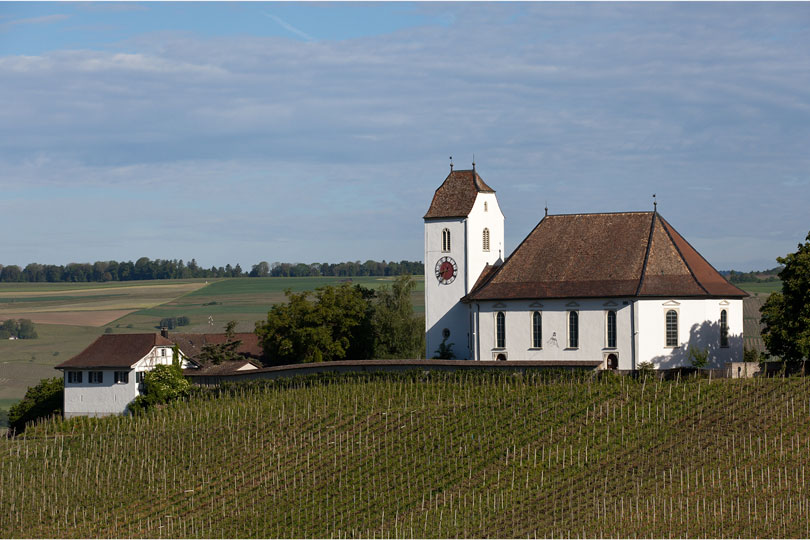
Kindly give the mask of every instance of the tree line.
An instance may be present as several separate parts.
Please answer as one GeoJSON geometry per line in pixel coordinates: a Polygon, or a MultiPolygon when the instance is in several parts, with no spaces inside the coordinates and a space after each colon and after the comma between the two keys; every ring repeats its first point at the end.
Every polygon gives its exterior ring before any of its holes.
{"type": "Polygon", "coordinates": [[[783,268],[783,266],[778,266],[771,269],[760,271],[743,272],[732,270],[719,272],[732,283],[759,282],[774,282],[779,280],[778,275],[783,268]]]}
{"type": "Polygon", "coordinates": [[[94,263],[72,263],[65,265],[54,265],[31,263],[23,268],[17,265],[0,266],[0,282],[95,282],[203,278],[248,277],[282,277],[331,276],[340,277],[363,276],[395,276],[407,274],[420,275],[424,272],[422,261],[379,261],[327,263],[270,263],[263,261],[252,266],[251,270],[245,270],[238,264],[207,268],[201,266],[193,259],[187,263],[180,259],[165,260],[143,257],[135,261],[98,261],[94,263]]]}

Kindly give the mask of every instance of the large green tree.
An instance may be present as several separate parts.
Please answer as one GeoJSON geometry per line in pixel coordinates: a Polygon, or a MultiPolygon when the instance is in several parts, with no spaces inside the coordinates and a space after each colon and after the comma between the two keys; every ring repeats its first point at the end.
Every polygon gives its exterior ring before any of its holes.
{"type": "Polygon", "coordinates": [[[770,355],[778,356],[785,360],[810,360],[810,233],[808,233],[805,244],[799,244],[795,253],[790,253],[784,257],[778,257],[777,261],[784,266],[778,277],[782,280],[782,293],[772,293],[761,310],[764,327],[762,335],[770,355]]]}
{"type": "Polygon", "coordinates": [[[18,434],[23,432],[27,424],[41,418],[45,418],[62,411],[64,396],[64,384],[62,376],[42,380],[35,386],[28,388],[23,399],[10,408],[8,416],[9,427],[13,432],[18,434]]]}
{"type": "Polygon", "coordinates": [[[424,349],[424,320],[414,314],[410,296],[415,286],[415,282],[411,276],[404,275],[396,278],[391,287],[385,286],[377,291],[371,319],[371,325],[373,329],[374,341],[373,358],[414,358],[420,356],[424,349]]]}
{"type": "Polygon", "coordinates": [[[275,364],[328,361],[346,359],[390,358],[412,358],[420,355],[424,347],[424,320],[414,315],[410,296],[415,284],[411,276],[400,276],[389,286],[383,286],[377,291],[344,283],[340,287],[325,286],[310,292],[295,293],[286,290],[287,303],[272,306],[266,321],[257,323],[256,331],[268,359],[275,364]]]}
{"type": "Polygon", "coordinates": [[[354,331],[367,315],[367,304],[362,288],[344,283],[340,287],[326,286],[318,288],[313,292],[292,293],[289,289],[285,291],[287,303],[274,305],[270,310],[265,321],[257,322],[256,332],[268,358],[275,363],[294,363],[339,360],[345,358],[354,337],[354,331]]]}

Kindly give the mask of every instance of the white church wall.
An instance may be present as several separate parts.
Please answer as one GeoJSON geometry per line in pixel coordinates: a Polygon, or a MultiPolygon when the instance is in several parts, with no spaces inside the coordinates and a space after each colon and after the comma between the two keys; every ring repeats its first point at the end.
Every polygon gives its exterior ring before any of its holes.
{"type": "Polygon", "coordinates": [[[692,359],[689,354],[689,345],[709,351],[707,368],[723,368],[726,362],[743,360],[743,316],[741,299],[675,299],[638,300],[639,362],[652,361],[657,369],[665,369],[691,366],[692,359]],[[666,347],[666,312],[673,309],[678,315],[678,345],[674,347],[666,347]],[[720,318],[721,310],[726,310],[728,314],[728,347],[720,347],[720,318]]]}
{"type": "Polygon", "coordinates": [[[629,300],[615,299],[581,299],[577,300],[510,301],[484,302],[472,305],[479,319],[479,334],[477,338],[480,345],[479,360],[494,360],[499,353],[505,353],[508,360],[561,361],[572,360],[603,360],[610,353],[617,354],[619,362],[619,369],[632,369],[631,306],[629,300]],[[570,311],[578,312],[579,338],[578,348],[568,348],[568,320],[570,311]],[[496,347],[496,313],[504,311],[506,324],[506,346],[503,350],[496,347]],[[610,309],[616,312],[617,341],[615,349],[607,347],[607,313],[610,309]],[[533,348],[533,334],[532,315],[536,310],[542,314],[542,348],[533,348]]]}

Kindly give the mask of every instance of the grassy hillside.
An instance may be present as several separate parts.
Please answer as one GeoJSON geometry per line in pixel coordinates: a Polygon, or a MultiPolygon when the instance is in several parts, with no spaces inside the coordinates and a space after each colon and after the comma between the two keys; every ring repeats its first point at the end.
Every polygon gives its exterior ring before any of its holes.
{"type": "Polygon", "coordinates": [[[600,380],[542,375],[432,375],[338,378],[239,391],[232,395],[200,397],[138,418],[116,418],[49,423],[30,430],[25,439],[0,441],[0,537],[620,537],[810,537],[810,449],[808,380],[637,381],[608,375],[600,380]]]}

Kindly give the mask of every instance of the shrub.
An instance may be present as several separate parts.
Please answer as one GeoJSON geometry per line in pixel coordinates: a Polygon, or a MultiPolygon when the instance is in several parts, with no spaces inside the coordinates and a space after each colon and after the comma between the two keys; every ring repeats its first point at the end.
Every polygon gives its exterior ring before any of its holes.
{"type": "Polygon", "coordinates": [[[157,405],[164,404],[174,400],[188,396],[190,392],[191,384],[183,375],[179,359],[179,351],[176,344],[173,351],[173,360],[171,365],[159,365],[144,375],[144,394],[137,397],[129,407],[130,412],[137,414],[157,405]]]}
{"type": "Polygon", "coordinates": [[[645,361],[639,363],[637,367],[640,374],[646,376],[653,374],[655,370],[654,364],[650,361],[645,361]]]}
{"type": "Polygon", "coordinates": [[[689,346],[689,355],[691,359],[691,365],[693,368],[700,369],[704,368],[708,363],[708,349],[702,349],[697,347],[689,346]]]}
{"type": "Polygon", "coordinates": [[[61,376],[43,380],[35,386],[28,389],[23,399],[12,407],[8,414],[9,426],[13,433],[23,433],[27,424],[38,419],[48,417],[54,414],[61,414],[64,396],[64,384],[61,376]]]}

